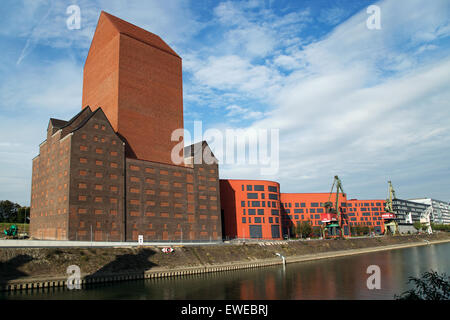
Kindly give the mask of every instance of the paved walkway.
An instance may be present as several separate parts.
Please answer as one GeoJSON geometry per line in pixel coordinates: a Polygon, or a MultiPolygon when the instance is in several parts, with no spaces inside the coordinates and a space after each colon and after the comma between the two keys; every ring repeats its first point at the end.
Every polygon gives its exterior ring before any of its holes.
{"type": "MultiPolygon", "coordinates": [[[[42,247],[56,247],[60,248],[65,247],[139,247],[138,242],[102,242],[94,241],[96,242],[84,241],[69,241],[47,240],[14,240],[0,240],[0,248],[19,248],[42,247]]],[[[142,246],[174,246],[181,245],[185,246],[200,245],[212,245],[221,244],[222,241],[210,241],[206,242],[144,242],[142,246]]]]}

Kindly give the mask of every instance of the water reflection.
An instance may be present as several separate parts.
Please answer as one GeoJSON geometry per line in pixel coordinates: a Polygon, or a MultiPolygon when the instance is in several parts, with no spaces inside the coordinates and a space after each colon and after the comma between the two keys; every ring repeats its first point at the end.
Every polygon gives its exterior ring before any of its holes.
{"type": "Polygon", "coordinates": [[[279,299],[393,299],[394,294],[399,294],[409,289],[407,282],[409,276],[418,276],[425,271],[434,270],[450,274],[450,244],[440,244],[379,252],[339,258],[299,263],[273,267],[187,276],[180,278],[152,279],[103,285],[76,291],[71,291],[60,289],[48,289],[44,291],[0,293],[0,298],[13,299],[174,299],[223,299],[268,299],[272,300],[279,299]],[[371,275],[366,273],[369,265],[378,265],[381,270],[381,290],[369,290],[366,284],[367,278],[371,275]]]}

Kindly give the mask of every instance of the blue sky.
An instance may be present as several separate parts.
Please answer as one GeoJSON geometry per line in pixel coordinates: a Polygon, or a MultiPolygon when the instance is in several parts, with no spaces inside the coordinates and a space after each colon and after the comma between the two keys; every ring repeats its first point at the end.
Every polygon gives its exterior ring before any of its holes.
{"type": "Polygon", "coordinates": [[[282,192],[329,192],[334,174],[339,175],[350,198],[386,198],[388,180],[392,180],[399,198],[430,197],[450,201],[450,4],[449,0],[331,1],[292,1],[282,0],[216,1],[208,0],[186,1],[121,1],[117,0],[77,1],[11,0],[0,3],[0,50],[0,198],[30,204],[31,161],[38,153],[38,146],[45,138],[45,131],[49,117],[69,119],[81,109],[82,70],[100,11],[104,10],[161,36],[183,59],[184,115],[186,128],[192,130],[194,120],[202,121],[203,128],[240,129],[277,128],[280,133],[280,169],[276,175],[261,177],[259,167],[252,165],[221,165],[220,178],[272,179],[281,183],[282,192]],[[68,30],[66,9],[73,3],[81,8],[81,29],[68,30]],[[381,30],[367,29],[367,6],[377,4],[381,10],[381,30]]]}

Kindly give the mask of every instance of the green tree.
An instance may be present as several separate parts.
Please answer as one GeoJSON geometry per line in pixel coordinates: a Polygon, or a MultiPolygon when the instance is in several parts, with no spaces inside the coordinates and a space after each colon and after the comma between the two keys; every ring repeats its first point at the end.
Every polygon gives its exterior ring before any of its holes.
{"type": "Polygon", "coordinates": [[[418,231],[420,231],[422,229],[422,225],[419,221],[415,221],[413,224],[414,228],[418,231]]]}
{"type": "Polygon", "coordinates": [[[413,277],[409,277],[408,283],[414,283],[414,288],[404,292],[400,296],[395,295],[394,298],[401,300],[450,300],[450,277],[444,273],[441,275],[434,271],[429,272],[424,272],[420,278],[413,277]]]}
{"type": "Polygon", "coordinates": [[[22,208],[19,204],[11,202],[12,201],[7,200],[4,200],[0,201],[0,222],[19,223],[23,223],[25,220],[25,215],[29,216],[29,207],[23,207],[23,210],[22,208]]]}
{"type": "Polygon", "coordinates": [[[15,222],[20,223],[27,223],[29,222],[27,218],[29,218],[30,214],[30,207],[20,207],[18,210],[17,214],[17,218],[15,222]]]}
{"type": "Polygon", "coordinates": [[[301,223],[297,224],[297,228],[296,231],[300,238],[307,238],[312,232],[313,231],[312,226],[310,221],[309,220],[307,221],[302,221],[301,223]]]}

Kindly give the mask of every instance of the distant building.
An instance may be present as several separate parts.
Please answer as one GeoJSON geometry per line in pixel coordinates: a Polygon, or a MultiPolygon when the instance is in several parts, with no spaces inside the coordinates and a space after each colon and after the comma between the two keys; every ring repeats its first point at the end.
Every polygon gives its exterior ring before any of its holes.
{"type": "Polygon", "coordinates": [[[411,225],[415,222],[420,221],[420,217],[423,212],[429,207],[429,205],[412,201],[399,199],[394,199],[392,202],[393,209],[395,213],[398,220],[399,225],[411,225]]]}
{"type": "Polygon", "coordinates": [[[433,199],[429,198],[419,198],[415,199],[411,199],[409,200],[413,202],[420,203],[430,205],[432,206],[432,221],[437,224],[450,224],[450,203],[443,201],[433,199]]]}

